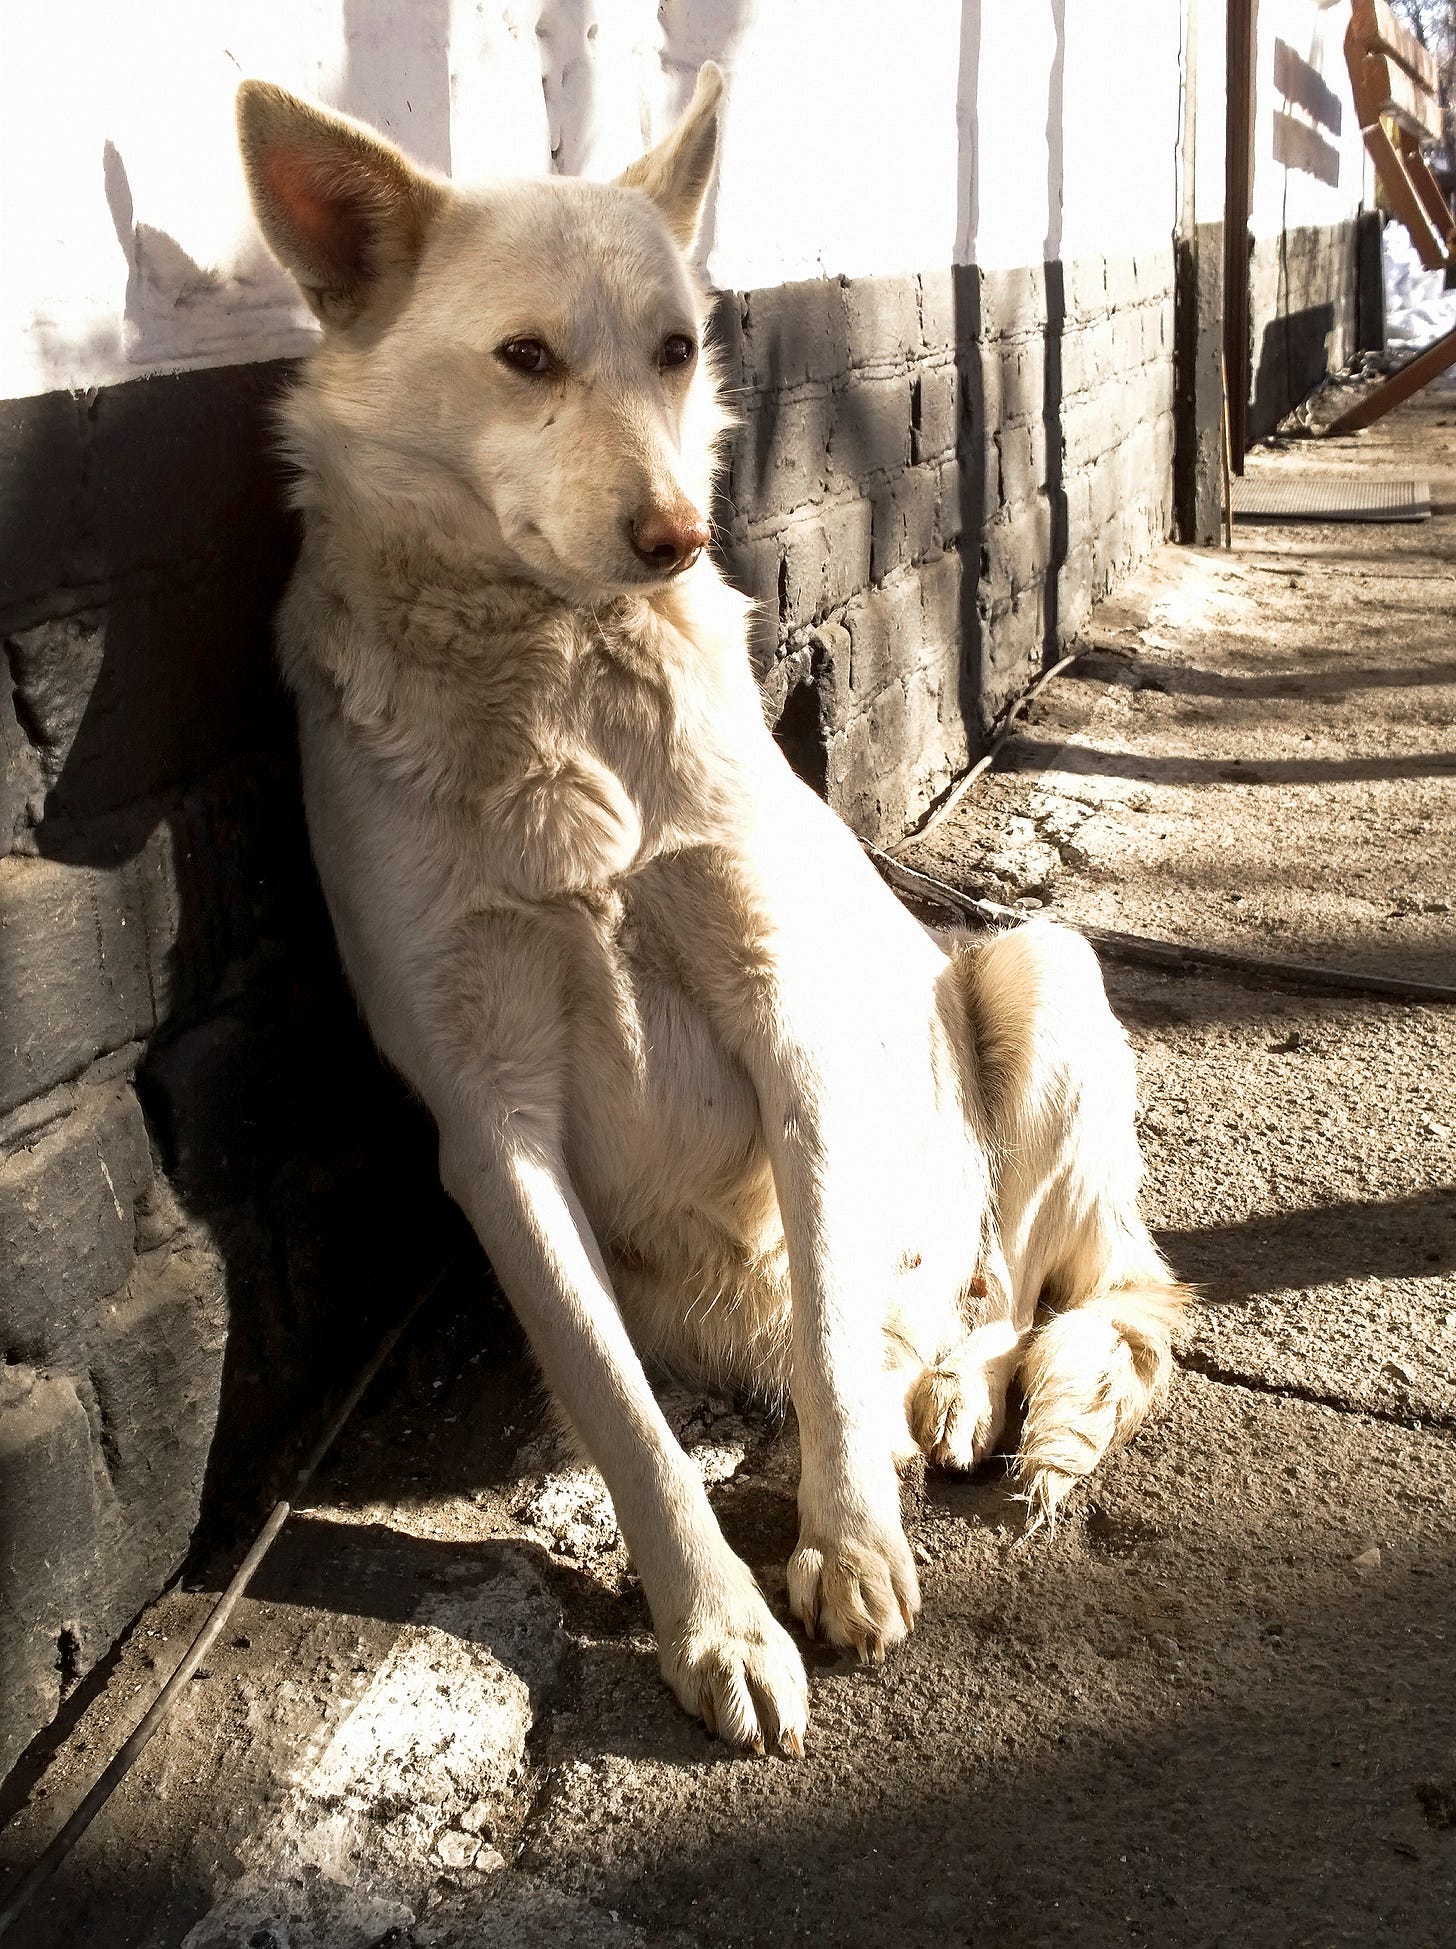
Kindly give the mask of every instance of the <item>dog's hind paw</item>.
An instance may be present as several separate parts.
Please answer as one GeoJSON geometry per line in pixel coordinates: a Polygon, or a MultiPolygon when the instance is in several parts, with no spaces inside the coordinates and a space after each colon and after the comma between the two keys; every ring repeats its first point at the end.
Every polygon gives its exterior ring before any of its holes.
{"type": "Polygon", "coordinates": [[[809,1713],[807,1677],[797,1648],[754,1588],[752,1605],[736,1594],[731,1603],[709,1603],[694,1613],[682,1628],[660,1639],[662,1673],[686,1710],[702,1719],[709,1732],[732,1744],[761,1754],[770,1751],[789,1757],[803,1757],[809,1713]]]}
{"type": "Polygon", "coordinates": [[[885,1531],[861,1538],[841,1537],[837,1542],[813,1543],[802,1536],[788,1567],[789,1604],[810,1638],[821,1636],[832,1645],[854,1650],[863,1662],[882,1663],[887,1651],[908,1637],[920,1609],[918,1579],[905,1537],[885,1531]]]}
{"type": "Polygon", "coordinates": [[[932,1466],[968,1472],[979,1466],[991,1452],[1004,1424],[1004,1396],[993,1401],[984,1373],[948,1365],[924,1370],[912,1390],[907,1405],[910,1432],[932,1466]]]}
{"type": "Polygon", "coordinates": [[[910,1390],[905,1407],[911,1435],[933,1466],[968,1472],[979,1466],[993,1450],[1005,1424],[1008,1385],[1022,1337],[1004,1320],[977,1329],[956,1352],[923,1372],[910,1390]]]}

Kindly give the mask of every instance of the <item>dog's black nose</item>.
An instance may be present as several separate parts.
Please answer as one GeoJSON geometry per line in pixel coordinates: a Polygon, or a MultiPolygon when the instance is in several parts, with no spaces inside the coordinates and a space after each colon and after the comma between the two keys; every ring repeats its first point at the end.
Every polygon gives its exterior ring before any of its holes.
{"type": "Polygon", "coordinates": [[[675,510],[652,508],[629,523],[629,538],[634,552],[645,565],[663,574],[679,572],[692,564],[710,540],[710,532],[704,518],[687,503],[675,510]]]}

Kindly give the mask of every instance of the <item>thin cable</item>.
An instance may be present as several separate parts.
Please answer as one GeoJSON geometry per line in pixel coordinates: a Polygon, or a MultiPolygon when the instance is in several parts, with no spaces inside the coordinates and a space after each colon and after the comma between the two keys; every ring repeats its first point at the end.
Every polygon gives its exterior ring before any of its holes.
{"type": "Polygon", "coordinates": [[[917,844],[940,826],[960,805],[982,775],[992,766],[1023,713],[1051,682],[1080,662],[1085,652],[1075,652],[1067,655],[1041,675],[1013,704],[1001,721],[986,752],[933,807],[922,823],[894,843],[892,851],[896,852],[912,844],[917,844]]]}
{"type": "MultiPolygon", "coordinates": [[[[1213,970],[1262,986],[1287,986],[1334,994],[1362,994],[1388,1000],[1442,1004],[1456,1003],[1456,985],[1241,954],[1235,951],[1169,941],[1071,922],[1071,926],[1110,959],[1180,973],[1213,970]]],[[[968,896],[932,875],[907,866],[867,842],[861,843],[885,879],[900,891],[987,926],[1023,925],[1030,917],[1025,911],[968,896]]]]}
{"type": "Polygon", "coordinates": [[[423,1306],[435,1294],[457,1261],[452,1257],[420,1291],[404,1316],[390,1329],[354,1381],[344,1400],[294,1478],[291,1498],[277,1501],[243,1560],[183,1658],[134,1730],[0,1911],[0,1938],[4,1935],[59,1868],[141,1754],[153,1734],[165,1723],[181,1691],[199,1668],[316,1471],[326,1457],[365,1393],[423,1306]]]}

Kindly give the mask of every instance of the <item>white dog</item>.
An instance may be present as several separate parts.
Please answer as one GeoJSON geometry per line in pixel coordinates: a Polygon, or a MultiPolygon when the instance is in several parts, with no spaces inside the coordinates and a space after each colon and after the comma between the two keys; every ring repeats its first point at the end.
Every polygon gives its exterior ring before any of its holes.
{"type": "Polygon", "coordinates": [[[1165,1383],[1180,1294],[1138,1214],[1133,1062],[1084,941],[1042,922],[986,941],[939,943],[903,910],[840,821],[791,773],[765,724],[746,653],[746,607],[704,552],[715,444],[725,424],[701,334],[705,304],[686,263],[715,160],[721,75],[706,65],[680,125],[613,184],[547,179],[459,190],[421,173],[369,130],[255,81],[239,93],[241,145],[260,226],[325,327],[284,414],[305,540],[280,621],[281,660],[297,699],[311,840],[345,963],[379,1045],[435,1114],[442,1176],[495,1265],[556,1397],[605,1478],[654,1618],[664,1674],[685,1707],[732,1742],[799,1753],[809,1710],[801,1655],[719,1530],[697,1472],[671,1438],[642,1362],[790,1393],[801,1435],[800,1536],[787,1573],[789,1607],[808,1632],[877,1660],[912,1628],[921,1601],[899,1506],[897,1464],[921,1449],[934,1464],[971,1469],[997,1442],[1013,1380],[1028,1398],[1018,1465],[1040,1516],[1141,1420],[1165,1383]]]}

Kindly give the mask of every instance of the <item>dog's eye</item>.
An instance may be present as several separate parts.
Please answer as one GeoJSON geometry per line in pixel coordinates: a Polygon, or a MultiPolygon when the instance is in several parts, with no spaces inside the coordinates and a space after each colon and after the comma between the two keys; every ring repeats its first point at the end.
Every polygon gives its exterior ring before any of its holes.
{"type": "Polygon", "coordinates": [[[503,343],[497,349],[497,357],[514,370],[531,375],[543,376],[553,371],[556,363],[547,347],[539,341],[531,338],[514,338],[503,343]]]}
{"type": "Polygon", "coordinates": [[[663,368],[685,366],[694,356],[697,348],[693,339],[683,334],[672,334],[663,341],[659,354],[659,363],[663,368]]]}

